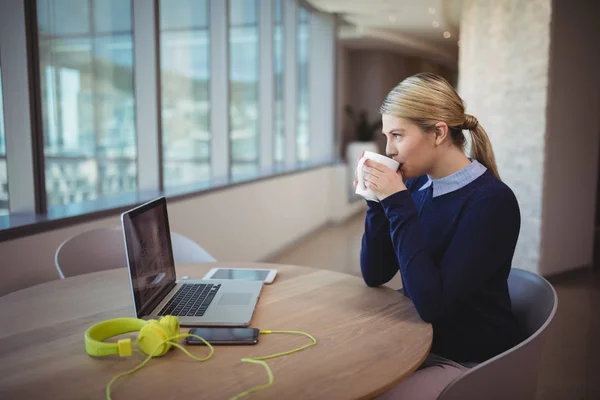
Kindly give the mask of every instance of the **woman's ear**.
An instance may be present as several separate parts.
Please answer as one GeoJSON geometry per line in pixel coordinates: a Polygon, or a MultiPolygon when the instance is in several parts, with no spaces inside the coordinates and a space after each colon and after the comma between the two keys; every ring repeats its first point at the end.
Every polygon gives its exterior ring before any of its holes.
{"type": "Polygon", "coordinates": [[[439,122],[435,124],[434,130],[435,138],[435,142],[436,146],[438,146],[444,143],[448,137],[449,133],[449,129],[447,124],[444,122],[439,122]]]}

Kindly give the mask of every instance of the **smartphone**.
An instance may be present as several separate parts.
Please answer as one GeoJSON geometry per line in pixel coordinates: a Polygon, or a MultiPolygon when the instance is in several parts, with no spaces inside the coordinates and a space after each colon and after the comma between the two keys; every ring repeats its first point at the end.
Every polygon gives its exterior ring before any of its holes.
{"type": "MultiPolygon", "coordinates": [[[[197,335],[203,338],[212,345],[253,345],[258,343],[260,330],[255,328],[240,328],[218,327],[202,327],[200,328],[193,328],[188,332],[191,334],[197,335]]],[[[186,337],[186,344],[191,345],[204,345],[204,342],[194,337],[186,337]]]]}

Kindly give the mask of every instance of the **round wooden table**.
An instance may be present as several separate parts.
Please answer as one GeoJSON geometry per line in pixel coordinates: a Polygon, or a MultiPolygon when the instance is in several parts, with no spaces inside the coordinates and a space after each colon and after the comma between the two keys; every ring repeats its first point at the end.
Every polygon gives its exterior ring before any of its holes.
{"type": "MultiPolygon", "coordinates": [[[[276,268],[280,271],[273,285],[265,285],[251,325],[264,330],[298,330],[310,333],[318,340],[318,344],[298,353],[267,361],[274,373],[274,386],[252,394],[249,398],[351,399],[375,397],[398,383],[418,367],[427,356],[432,342],[432,327],[421,320],[409,299],[389,288],[368,288],[360,278],[340,273],[303,267],[253,263],[208,263],[177,266],[178,276],[202,277],[212,266],[235,267],[276,268]]],[[[133,311],[128,275],[124,268],[56,280],[0,297],[0,399],[28,399],[38,398],[59,399],[104,398],[105,385],[112,377],[137,365],[144,358],[138,354],[123,358],[116,356],[94,358],[87,355],[84,346],[84,332],[91,325],[106,319],[132,315],[133,311]]],[[[263,366],[239,362],[242,357],[261,356],[292,349],[309,341],[304,336],[264,334],[256,346],[216,346],[214,356],[206,362],[195,362],[177,349],[160,358],[152,359],[143,369],[118,381],[112,388],[112,399],[226,399],[268,380],[263,366]]],[[[187,347],[195,354],[206,355],[206,346],[187,347]]]]}

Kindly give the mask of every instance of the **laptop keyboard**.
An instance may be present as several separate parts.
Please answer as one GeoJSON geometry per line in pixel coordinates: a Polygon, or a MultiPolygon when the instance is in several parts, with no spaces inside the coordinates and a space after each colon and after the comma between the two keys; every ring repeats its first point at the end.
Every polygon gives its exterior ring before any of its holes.
{"type": "Polygon", "coordinates": [[[184,283],[176,293],[161,310],[158,315],[162,316],[166,315],[181,316],[203,316],[209,306],[220,288],[220,284],[199,284],[184,283]]]}

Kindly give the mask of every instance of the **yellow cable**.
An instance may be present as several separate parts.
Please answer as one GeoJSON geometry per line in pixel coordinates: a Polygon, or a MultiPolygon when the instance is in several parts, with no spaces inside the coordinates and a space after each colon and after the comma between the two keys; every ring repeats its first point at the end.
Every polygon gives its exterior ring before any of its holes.
{"type": "MultiPolygon", "coordinates": [[[[199,336],[192,334],[179,334],[163,341],[159,344],[156,347],[146,358],[146,359],[137,366],[127,371],[117,375],[111,379],[107,385],[106,390],[106,400],[112,400],[111,393],[111,386],[120,378],[127,375],[134,373],[140,369],[151,359],[153,354],[164,344],[170,341],[182,338],[189,337],[193,337],[199,339],[207,345],[209,349],[209,354],[203,358],[199,358],[193,355],[177,343],[173,342],[172,341],[171,345],[179,348],[191,358],[197,361],[205,361],[211,358],[214,352],[214,347],[203,338],[199,336]]],[[[136,351],[141,353],[141,351],[137,350],[136,351]]]]}
{"type": "Polygon", "coordinates": [[[244,358],[240,360],[243,362],[248,362],[262,365],[266,369],[269,380],[266,384],[256,386],[246,391],[232,397],[230,400],[236,400],[252,393],[272,386],[274,382],[274,378],[271,370],[267,363],[263,360],[266,360],[295,353],[317,344],[317,340],[311,335],[307,333],[299,331],[281,331],[261,330],[260,334],[270,334],[274,333],[281,334],[293,334],[306,336],[312,340],[312,342],[295,349],[270,355],[260,357],[244,358]]]}
{"type": "Polygon", "coordinates": [[[260,357],[254,357],[254,359],[259,360],[265,360],[272,359],[278,357],[295,353],[317,344],[317,340],[311,335],[307,333],[299,331],[291,331],[283,330],[275,331],[265,330],[259,332],[262,334],[270,334],[274,333],[279,334],[293,334],[306,336],[312,340],[312,342],[295,349],[289,351],[277,353],[276,354],[260,357]]]}
{"type": "Polygon", "coordinates": [[[232,397],[230,400],[236,400],[257,391],[268,388],[274,384],[274,379],[272,371],[266,362],[261,360],[250,358],[242,358],[241,361],[244,362],[253,363],[261,365],[266,369],[268,377],[268,382],[265,384],[256,386],[246,391],[232,397]]]}
{"type": "MultiPolygon", "coordinates": [[[[112,378],[107,385],[106,390],[106,400],[112,400],[111,393],[111,386],[120,378],[133,373],[145,366],[152,357],[153,354],[165,343],[172,341],[171,345],[180,349],[188,356],[197,361],[205,361],[211,358],[214,352],[213,346],[200,336],[189,334],[180,334],[172,337],[158,344],[154,350],[137,366],[112,378]],[[174,340],[187,337],[193,337],[202,341],[209,349],[209,353],[205,358],[200,358],[193,355],[186,349],[182,346],[174,341],[174,340]]],[[[244,358],[241,359],[242,362],[252,363],[262,365],[266,370],[268,377],[268,383],[256,386],[231,398],[231,400],[236,400],[257,391],[271,387],[274,383],[274,377],[272,371],[269,366],[264,360],[270,359],[295,353],[317,344],[317,340],[311,335],[307,333],[299,331],[281,331],[261,330],[260,334],[270,334],[274,333],[281,334],[293,334],[306,336],[312,340],[312,342],[295,349],[270,355],[260,357],[244,358]]],[[[140,353],[142,351],[135,350],[140,353]]]]}

